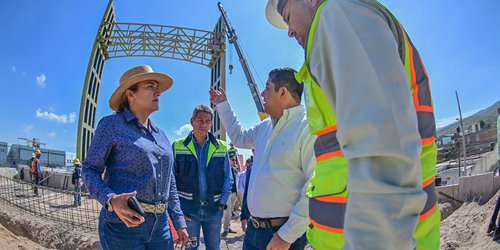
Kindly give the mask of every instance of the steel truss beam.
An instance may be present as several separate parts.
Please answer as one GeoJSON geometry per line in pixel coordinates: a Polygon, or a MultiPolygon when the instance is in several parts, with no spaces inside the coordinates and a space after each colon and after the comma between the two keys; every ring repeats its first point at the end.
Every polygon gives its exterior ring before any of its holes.
{"type": "Polygon", "coordinates": [[[130,23],[107,23],[102,24],[107,27],[113,27],[110,33],[107,31],[97,38],[106,59],[122,57],[140,56],[145,57],[158,57],[186,61],[212,67],[219,56],[221,52],[225,52],[225,35],[221,33],[188,28],[161,25],[130,23]]]}
{"type": "MultiPolygon", "coordinates": [[[[102,83],[102,75],[105,61],[112,58],[129,57],[137,56],[144,57],[156,57],[186,61],[207,66],[212,70],[211,86],[220,86],[225,87],[225,28],[225,24],[219,19],[213,32],[196,29],[153,24],[125,23],[116,22],[113,0],[110,0],[101,21],[90,57],[82,93],[77,134],[77,157],[84,160],[95,131],[97,103],[99,91],[102,83]]],[[[225,139],[225,131],[219,120],[215,118],[213,131],[218,138],[225,139]]]]}

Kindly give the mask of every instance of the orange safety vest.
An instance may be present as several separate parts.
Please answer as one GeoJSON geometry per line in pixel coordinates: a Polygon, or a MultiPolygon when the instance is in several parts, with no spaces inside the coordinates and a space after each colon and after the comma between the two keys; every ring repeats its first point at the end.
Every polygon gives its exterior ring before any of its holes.
{"type": "Polygon", "coordinates": [[[37,164],[39,160],[38,158],[34,157],[32,162],[31,171],[32,173],[36,173],[37,171],[37,164]]]}

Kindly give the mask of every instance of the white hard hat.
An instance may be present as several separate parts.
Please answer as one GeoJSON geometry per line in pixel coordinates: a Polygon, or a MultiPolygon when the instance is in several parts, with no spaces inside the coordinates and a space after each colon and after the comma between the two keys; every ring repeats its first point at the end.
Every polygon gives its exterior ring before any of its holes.
{"type": "Polygon", "coordinates": [[[284,21],[282,17],[278,11],[277,8],[278,2],[281,0],[268,0],[268,2],[266,8],[266,16],[268,21],[274,26],[281,29],[288,29],[288,26],[284,21]]]}

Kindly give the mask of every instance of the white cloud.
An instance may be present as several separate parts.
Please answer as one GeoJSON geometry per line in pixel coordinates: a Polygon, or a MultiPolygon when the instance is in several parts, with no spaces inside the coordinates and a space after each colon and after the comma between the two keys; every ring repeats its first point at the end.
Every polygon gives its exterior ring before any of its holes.
{"type": "Polygon", "coordinates": [[[46,81],[46,77],[45,74],[42,73],[41,75],[36,77],[36,79],[37,85],[43,88],[46,86],[45,81],[46,81]]]}
{"type": "Polygon", "coordinates": [[[67,116],[66,114],[58,115],[53,112],[43,111],[41,109],[37,109],[36,112],[36,118],[38,118],[44,120],[48,120],[57,122],[62,123],[72,123],[76,121],[76,114],[75,112],[69,113],[67,116]]]}
{"type": "Polygon", "coordinates": [[[14,66],[12,66],[12,71],[15,72],[16,72],[16,67],[14,66]]]}
{"type": "Polygon", "coordinates": [[[179,136],[185,133],[186,132],[188,132],[192,130],[192,128],[191,124],[185,124],[183,125],[179,128],[180,129],[174,131],[176,135],[180,135],[179,136]]]}
{"type": "MultiPolygon", "coordinates": [[[[442,118],[436,121],[436,125],[437,129],[440,129],[457,121],[459,115],[458,112],[456,116],[453,116],[442,118]]],[[[483,109],[475,109],[473,110],[462,114],[462,118],[464,119],[467,117],[471,116],[476,113],[483,109]]]]}
{"type": "Polygon", "coordinates": [[[32,125],[25,125],[23,128],[24,133],[28,135],[30,135],[32,130],[33,130],[34,126],[32,125]]]}
{"type": "Polygon", "coordinates": [[[51,132],[46,135],[50,138],[55,138],[56,134],[56,132],[54,131],[51,132]]]}
{"type": "Polygon", "coordinates": [[[436,125],[437,129],[443,128],[444,127],[455,122],[456,120],[456,116],[454,117],[448,117],[440,119],[436,121],[436,125]]]}

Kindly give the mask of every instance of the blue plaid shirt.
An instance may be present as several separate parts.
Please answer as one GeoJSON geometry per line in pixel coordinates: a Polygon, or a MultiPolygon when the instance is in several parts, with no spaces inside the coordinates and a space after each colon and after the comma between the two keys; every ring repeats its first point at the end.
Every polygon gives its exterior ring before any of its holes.
{"type": "Polygon", "coordinates": [[[176,228],[185,228],[186,224],[180,206],[175,180],[173,176],[173,153],[169,141],[163,131],[156,127],[149,121],[148,127],[144,127],[130,110],[126,109],[124,111],[102,118],[98,125],[86,157],[83,163],[83,175],[90,194],[94,197],[104,206],[112,195],[137,191],[137,197],[140,201],[151,203],[168,202],[169,213],[173,219],[174,224],[176,228]],[[100,178],[104,172],[104,179],[100,178]]]}

